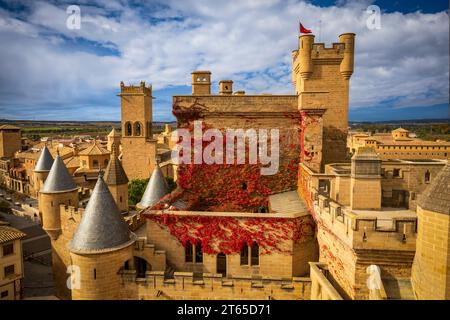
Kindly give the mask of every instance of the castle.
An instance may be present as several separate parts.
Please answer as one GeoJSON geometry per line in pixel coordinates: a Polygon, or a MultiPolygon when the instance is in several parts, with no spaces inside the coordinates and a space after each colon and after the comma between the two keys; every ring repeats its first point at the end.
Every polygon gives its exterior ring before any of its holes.
{"type": "Polygon", "coordinates": [[[249,95],[242,91],[233,92],[233,81],[220,80],[218,95],[211,93],[211,73],[207,71],[192,72],[192,95],[173,96],[173,113],[177,119],[177,129],[193,130],[194,122],[200,119],[204,127],[223,131],[228,128],[245,129],[279,129],[279,172],[270,176],[260,175],[260,164],[179,164],[177,172],[177,189],[170,194],[156,156],[157,141],[152,136],[152,88],[143,82],[138,86],[120,86],[122,113],[122,135],[111,141],[108,165],[104,173],[98,176],[86,208],[79,206],[79,189],[60,155],[53,159],[45,148],[35,168],[35,182],[39,187],[39,204],[43,226],[52,239],[53,269],[57,296],[64,299],[449,299],[450,276],[449,253],[450,227],[450,168],[446,160],[430,159],[421,160],[383,159],[372,147],[359,147],[349,162],[347,155],[349,84],[354,66],[355,34],[347,33],[339,36],[339,41],[330,47],[314,42],[314,35],[300,35],[298,48],[292,52],[292,81],[295,87],[295,95],[249,95]],[[125,221],[122,213],[127,211],[127,185],[129,180],[148,176],[152,173],[142,199],[137,206],[140,213],[125,221]]]}

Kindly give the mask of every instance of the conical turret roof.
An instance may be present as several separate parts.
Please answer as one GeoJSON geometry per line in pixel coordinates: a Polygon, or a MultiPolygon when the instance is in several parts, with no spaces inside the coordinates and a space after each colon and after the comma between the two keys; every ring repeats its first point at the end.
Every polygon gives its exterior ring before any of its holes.
{"type": "Polygon", "coordinates": [[[122,217],[108,188],[101,175],[98,180],[85,210],[83,214],[79,225],[70,244],[70,251],[78,253],[95,253],[115,250],[124,247],[134,241],[135,237],[133,233],[131,233],[127,224],[122,217]]]}
{"type": "Polygon", "coordinates": [[[119,160],[116,155],[115,149],[115,145],[113,144],[110,160],[105,171],[104,179],[107,185],[118,185],[127,184],[129,181],[127,176],[119,160]]]}
{"type": "Polygon", "coordinates": [[[44,146],[44,147],[41,152],[40,156],[35,167],[34,171],[39,172],[51,171],[50,170],[53,164],[54,160],[47,146],[44,146]]]}
{"type": "Polygon", "coordinates": [[[110,137],[120,137],[121,135],[116,131],[114,127],[113,127],[111,131],[108,135],[110,137]]]}
{"type": "Polygon", "coordinates": [[[157,164],[146,187],[146,189],[140,202],[136,205],[141,208],[146,208],[151,206],[158,202],[160,199],[169,193],[169,189],[166,181],[160,168],[158,164],[157,164]]]}
{"type": "Polygon", "coordinates": [[[450,164],[447,163],[444,167],[433,180],[431,183],[425,190],[419,198],[417,205],[426,210],[444,214],[450,215],[450,164]]]}
{"type": "Polygon", "coordinates": [[[48,176],[41,191],[43,193],[56,193],[72,191],[78,189],[78,188],[71,175],[68,171],[59,153],[54,161],[48,176]]]}

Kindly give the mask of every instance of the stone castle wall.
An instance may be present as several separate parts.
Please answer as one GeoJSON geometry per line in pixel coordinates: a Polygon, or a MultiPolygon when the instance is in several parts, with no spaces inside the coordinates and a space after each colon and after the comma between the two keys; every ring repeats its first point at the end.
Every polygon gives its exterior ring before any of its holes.
{"type": "Polygon", "coordinates": [[[136,271],[126,271],[122,272],[123,282],[121,289],[123,299],[156,300],[180,300],[184,299],[207,300],[225,299],[230,300],[265,300],[269,299],[298,300],[308,300],[310,296],[310,278],[295,277],[290,279],[283,279],[279,277],[265,277],[257,279],[253,279],[250,277],[223,278],[221,274],[207,273],[202,274],[201,277],[194,277],[193,272],[174,272],[174,279],[164,279],[164,272],[147,272],[145,278],[136,278],[136,271]]]}

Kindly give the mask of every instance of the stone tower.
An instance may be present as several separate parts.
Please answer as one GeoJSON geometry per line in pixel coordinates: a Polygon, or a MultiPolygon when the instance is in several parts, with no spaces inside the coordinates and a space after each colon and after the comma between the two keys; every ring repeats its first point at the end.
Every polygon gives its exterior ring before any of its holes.
{"type": "Polygon", "coordinates": [[[112,150],[109,163],[105,171],[104,180],[108,186],[109,189],[120,212],[128,212],[128,183],[129,181],[125,172],[117,156],[115,144],[112,144],[112,150]]]}
{"type": "Polygon", "coordinates": [[[333,43],[332,48],[326,48],[323,43],[314,43],[314,35],[303,35],[299,37],[299,48],[292,53],[293,60],[292,81],[295,87],[300,111],[314,109],[321,110],[326,109],[323,118],[323,138],[322,157],[323,165],[328,163],[341,161],[345,159],[347,154],[346,142],[348,126],[349,81],[353,72],[355,33],[346,33],[339,36],[339,43],[333,43]]]}
{"type": "Polygon", "coordinates": [[[58,238],[61,230],[60,209],[60,205],[64,205],[78,207],[78,188],[69,172],[68,171],[60,155],[58,155],[53,164],[46,180],[40,192],[40,198],[43,220],[43,228],[50,236],[54,240],[58,238]]]}
{"type": "Polygon", "coordinates": [[[7,124],[5,125],[0,125],[0,157],[14,158],[14,153],[21,150],[21,131],[20,127],[15,126],[7,124]]]}
{"type": "Polygon", "coordinates": [[[140,202],[136,205],[137,209],[142,210],[151,206],[155,204],[163,197],[169,193],[169,189],[167,183],[159,166],[160,165],[156,165],[156,166],[147,185],[144,193],[140,202]]]}
{"type": "Polygon", "coordinates": [[[233,91],[233,86],[232,88],[233,81],[231,80],[221,80],[219,83],[219,94],[222,95],[232,95],[233,91]]]}
{"type": "Polygon", "coordinates": [[[152,138],[152,86],[145,87],[145,82],[141,82],[139,86],[126,86],[121,81],[121,91],[119,95],[121,98],[122,136],[121,140],[122,148],[122,165],[127,175],[130,180],[139,179],[146,179],[156,163],[156,147],[157,141],[152,138]]]}
{"type": "Polygon", "coordinates": [[[381,160],[373,148],[369,147],[360,147],[352,158],[351,172],[350,203],[352,209],[370,209],[379,210],[381,207],[381,199],[382,195],[381,184],[381,160]]]}
{"type": "Polygon", "coordinates": [[[126,262],[133,263],[133,247],[136,237],[130,230],[122,217],[106,184],[100,175],[77,229],[69,246],[72,264],[79,268],[79,286],[72,287],[72,300],[83,300],[120,299],[121,279],[119,272],[124,267],[126,262]]]}
{"type": "Polygon", "coordinates": [[[416,252],[412,269],[412,284],[415,295],[418,299],[435,300],[446,300],[450,299],[450,164],[447,164],[442,170],[434,179],[419,199],[417,207],[418,228],[418,234],[416,244],[416,252]]]}
{"type": "Polygon", "coordinates": [[[120,145],[121,135],[113,128],[107,137],[107,150],[111,152],[109,153],[112,153],[113,146],[114,146],[116,154],[118,157],[120,154],[120,145]]]}
{"type": "Polygon", "coordinates": [[[43,186],[47,178],[51,168],[54,161],[47,146],[45,146],[42,150],[39,158],[34,169],[34,173],[33,177],[34,183],[34,189],[36,193],[36,196],[38,196],[40,190],[43,186]]]}
{"type": "Polygon", "coordinates": [[[40,192],[39,200],[42,218],[43,228],[50,236],[52,249],[52,266],[55,285],[55,295],[60,298],[66,299],[70,299],[70,291],[66,285],[67,273],[67,267],[71,264],[69,255],[66,247],[71,235],[68,229],[67,218],[62,219],[62,214],[61,209],[70,206],[77,210],[79,201],[78,194],[78,188],[59,154],[58,154],[53,164],[46,180],[40,192]]]}
{"type": "Polygon", "coordinates": [[[210,95],[211,93],[211,72],[209,71],[195,71],[191,73],[192,77],[192,95],[210,95]]]}

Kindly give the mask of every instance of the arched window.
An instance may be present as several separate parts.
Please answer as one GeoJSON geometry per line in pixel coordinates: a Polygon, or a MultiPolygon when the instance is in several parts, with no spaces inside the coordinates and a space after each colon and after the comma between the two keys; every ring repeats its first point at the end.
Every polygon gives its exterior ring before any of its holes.
{"type": "Polygon", "coordinates": [[[195,246],[195,262],[197,263],[201,263],[203,262],[203,258],[202,247],[201,243],[197,243],[195,246]]]}
{"type": "Polygon", "coordinates": [[[425,173],[425,183],[429,183],[430,181],[430,172],[428,169],[425,173]]]}
{"type": "Polygon", "coordinates": [[[248,265],[248,258],[249,253],[248,246],[247,244],[244,244],[241,250],[240,259],[240,264],[243,265],[248,265]]]}
{"type": "Polygon", "coordinates": [[[125,136],[131,136],[132,134],[132,124],[130,122],[126,122],[125,125],[125,136]]]}
{"type": "Polygon", "coordinates": [[[255,242],[254,242],[251,249],[251,265],[259,265],[259,247],[257,243],[255,242]]]}
{"type": "Polygon", "coordinates": [[[141,136],[142,134],[142,126],[140,122],[135,122],[134,125],[134,136],[141,136]]]}
{"type": "Polygon", "coordinates": [[[189,242],[191,241],[187,241],[185,248],[185,262],[193,262],[193,248],[191,243],[189,242]]]}
{"type": "Polygon", "coordinates": [[[93,164],[94,168],[98,168],[99,165],[98,160],[93,160],[93,164]]]}
{"type": "Polygon", "coordinates": [[[104,163],[105,168],[108,164],[108,159],[105,159],[104,162],[104,163]]]}

